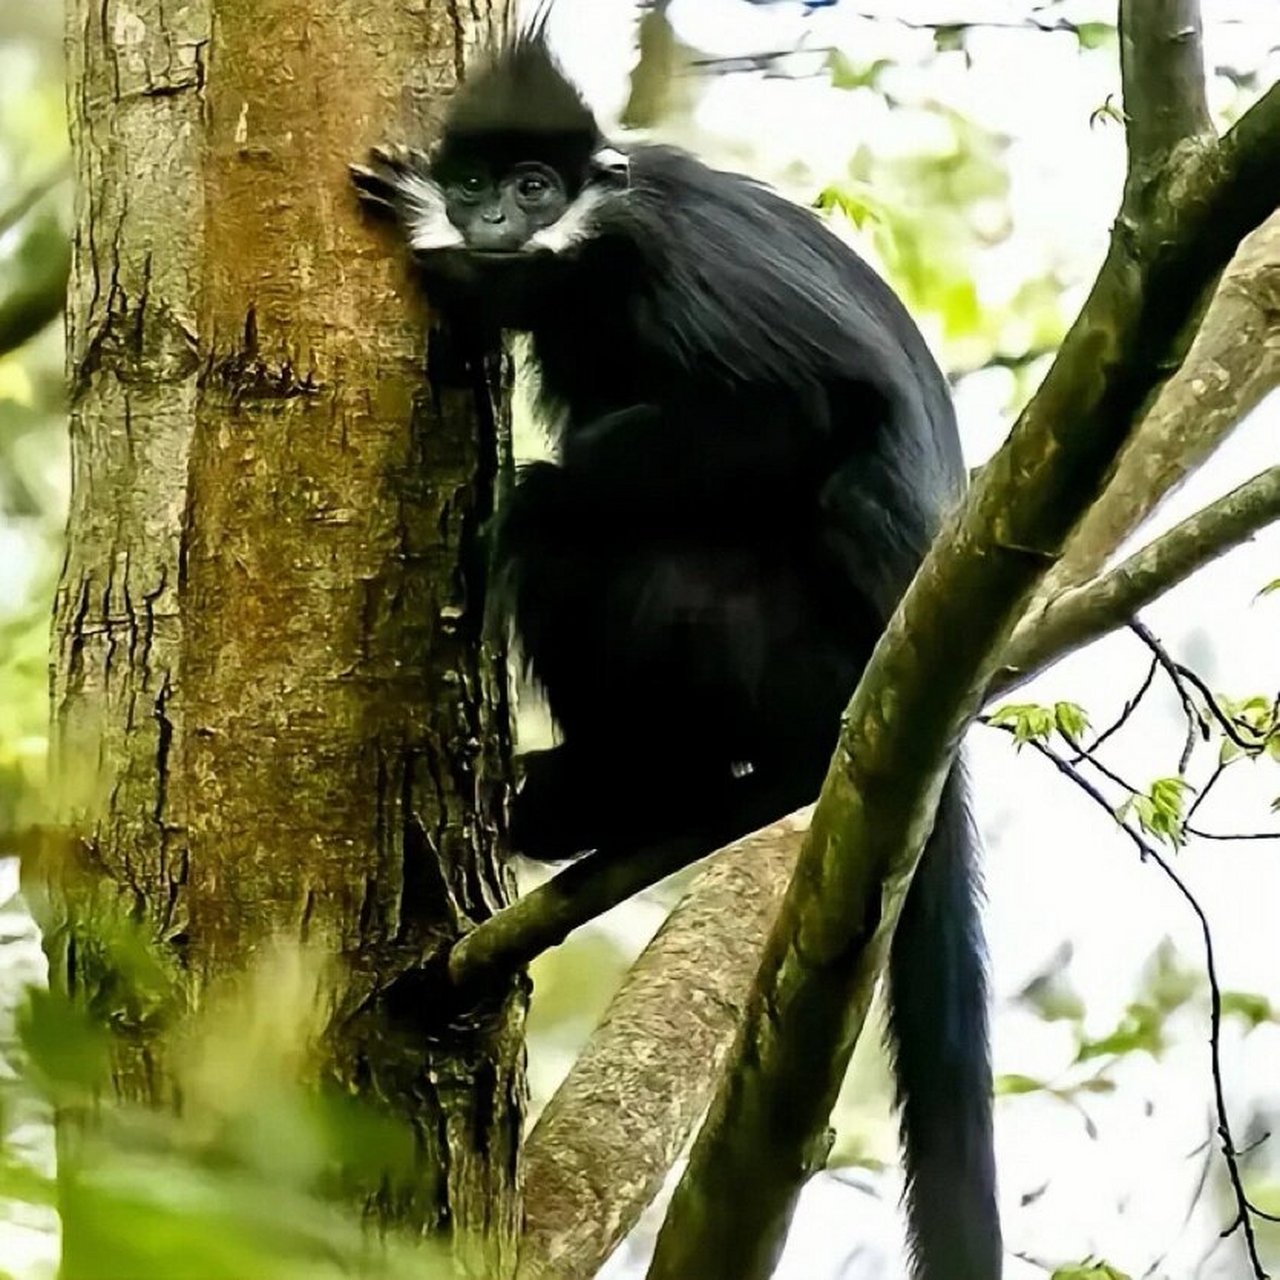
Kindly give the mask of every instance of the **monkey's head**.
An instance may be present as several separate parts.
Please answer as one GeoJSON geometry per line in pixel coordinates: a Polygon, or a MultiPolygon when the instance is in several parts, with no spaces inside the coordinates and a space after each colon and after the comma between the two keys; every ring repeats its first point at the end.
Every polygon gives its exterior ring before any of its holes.
{"type": "Polygon", "coordinates": [[[427,281],[498,313],[500,322],[518,328],[531,295],[555,282],[561,262],[588,240],[601,205],[626,190],[627,157],[604,142],[592,112],[551,56],[540,28],[522,34],[456,92],[438,141],[430,152],[401,148],[375,148],[368,166],[352,166],[353,178],[364,203],[395,216],[427,281]]]}

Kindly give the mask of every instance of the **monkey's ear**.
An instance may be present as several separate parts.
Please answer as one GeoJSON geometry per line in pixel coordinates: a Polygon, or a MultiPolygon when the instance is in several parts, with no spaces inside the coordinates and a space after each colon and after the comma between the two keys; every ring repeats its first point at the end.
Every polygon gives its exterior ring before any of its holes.
{"type": "Polygon", "coordinates": [[[630,159],[625,153],[611,146],[603,146],[591,156],[590,165],[593,172],[622,186],[628,185],[630,178],[630,159]]]}

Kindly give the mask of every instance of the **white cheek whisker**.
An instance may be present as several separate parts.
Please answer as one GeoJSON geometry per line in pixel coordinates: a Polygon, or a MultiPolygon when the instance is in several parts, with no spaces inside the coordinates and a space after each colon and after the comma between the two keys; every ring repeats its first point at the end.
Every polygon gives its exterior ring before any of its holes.
{"type": "Polygon", "coordinates": [[[523,247],[524,252],[549,251],[560,254],[588,238],[593,232],[593,217],[603,203],[616,193],[597,188],[585,189],[555,223],[536,232],[530,236],[523,247]]]}
{"type": "Polygon", "coordinates": [[[400,192],[405,204],[404,220],[411,249],[417,252],[466,247],[462,232],[449,221],[444,193],[436,183],[418,173],[406,177],[400,185],[400,192]]]}

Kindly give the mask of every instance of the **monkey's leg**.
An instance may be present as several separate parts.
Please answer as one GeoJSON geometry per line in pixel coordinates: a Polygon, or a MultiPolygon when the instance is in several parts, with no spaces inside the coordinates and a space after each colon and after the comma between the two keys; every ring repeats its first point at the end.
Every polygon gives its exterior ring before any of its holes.
{"type": "Polygon", "coordinates": [[[907,1179],[907,1204],[916,1280],[998,1280],[1001,1274],[1002,1244],[996,1201],[992,1138],[992,1083],[988,1041],[988,992],[979,911],[980,889],[974,837],[966,803],[962,767],[957,763],[945,786],[935,826],[910,888],[891,948],[888,985],[890,1046],[894,1055],[907,1179]]]}

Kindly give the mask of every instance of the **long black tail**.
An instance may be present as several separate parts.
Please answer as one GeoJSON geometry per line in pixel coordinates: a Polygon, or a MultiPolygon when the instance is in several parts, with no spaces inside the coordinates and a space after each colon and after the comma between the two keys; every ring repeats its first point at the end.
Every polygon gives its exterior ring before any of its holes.
{"type": "Polygon", "coordinates": [[[962,767],[957,764],[945,786],[935,827],[910,888],[891,949],[888,986],[890,1043],[895,1063],[907,1184],[906,1196],[915,1280],[1000,1280],[1002,1263],[1002,1241],[996,1200],[992,1131],[992,1083],[987,1026],[987,979],[979,910],[981,895],[974,834],[968,812],[962,767]]]}

